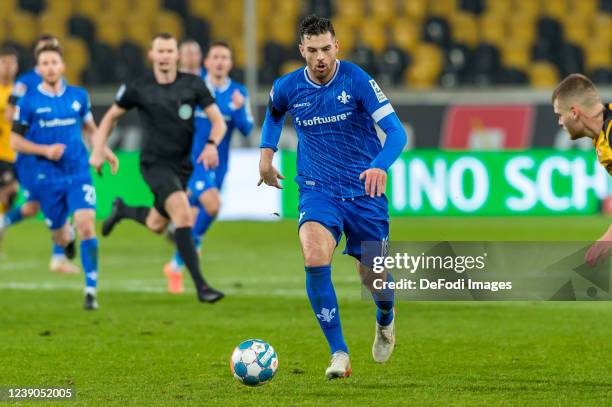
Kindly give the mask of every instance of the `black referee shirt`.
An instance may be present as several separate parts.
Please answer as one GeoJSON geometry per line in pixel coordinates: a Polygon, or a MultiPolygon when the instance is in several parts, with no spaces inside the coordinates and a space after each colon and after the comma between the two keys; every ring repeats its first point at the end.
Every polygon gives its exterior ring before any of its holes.
{"type": "Polygon", "coordinates": [[[122,85],[117,93],[115,103],[120,107],[127,110],[134,107],[138,108],[140,120],[144,130],[144,136],[141,157],[141,162],[146,164],[161,161],[177,164],[189,161],[193,141],[194,127],[194,114],[196,106],[205,108],[216,101],[201,78],[195,75],[179,72],[174,82],[167,84],[159,84],[156,80],[152,71],[144,76],[130,83],[122,85]]]}

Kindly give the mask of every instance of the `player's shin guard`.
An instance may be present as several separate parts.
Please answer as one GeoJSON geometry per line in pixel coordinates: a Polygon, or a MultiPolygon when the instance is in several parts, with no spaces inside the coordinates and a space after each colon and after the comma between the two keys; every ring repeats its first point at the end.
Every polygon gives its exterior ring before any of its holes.
{"type": "MultiPolygon", "coordinates": [[[[385,288],[377,292],[373,292],[372,295],[377,308],[377,313],[376,317],[377,321],[381,326],[385,326],[389,325],[392,321],[394,317],[394,290],[389,288],[385,288]]],[[[393,276],[388,271],[386,282],[394,282],[393,276]]]]}
{"type": "Polygon", "coordinates": [[[80,244],[81,256],[81,260],[85,275],[86,293],[95,294],[97,286],[98,274],[98,242],[96,238],[90,238],[92,239],[82,240],[80,244]]]}
{"type": "Polygon", "coordinates": [[[331,265],[316,267],[305,267],[306,275],[306,290],[313,310],[330,347],[332,354],[337,351],[349,352],[343,337],[337,300],[331,277],[331,265]]]}
{"type": "Polygon", "coordinates": [[[206,282],[200,270],[199,260],[192,234],[192,229],[189,227],[182,227],[180,228],[176,228],[175,233],[177,249],[180,256],[183,260],[185,265],[190,273],[195,285],[198,290],[205,286],[206,282]]]}

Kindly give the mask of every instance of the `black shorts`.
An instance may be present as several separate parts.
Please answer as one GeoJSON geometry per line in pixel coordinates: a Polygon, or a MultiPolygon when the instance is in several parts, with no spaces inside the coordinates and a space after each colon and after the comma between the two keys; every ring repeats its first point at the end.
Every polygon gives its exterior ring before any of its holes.
{"type": "Polygon", "coordinates": [[[13,163],[1,160],[0,161],[0,188],[1,188],[14,182],[16,182],[16,176],[14,167],[13,163]]]}
{"type": "Polygon", "coordinates": [[[192,167],[186,165],[178,166],[166,163],[141,163],[140,167],[143,178],[148,185],[154,196],[154,207],[163,217],[171,218],[165,209],[165,203],[168,197],[173,193],[179,191],[186,191],[187,184],[191,175],[192,167]]]}

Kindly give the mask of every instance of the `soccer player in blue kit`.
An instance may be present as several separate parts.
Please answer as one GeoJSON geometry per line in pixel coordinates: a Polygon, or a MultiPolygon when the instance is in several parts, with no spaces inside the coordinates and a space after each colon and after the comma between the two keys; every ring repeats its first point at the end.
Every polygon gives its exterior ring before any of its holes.
{"type": "MultiPolygon", "coordinates": [[[[296,182],[299,186],[299,213],[298,230],[304,258],[306,277],[306,290],[313,310],[333,354],[325,375],[329,379],[347,377],[352,373],[347,346],[343,337],[337,300],[331,277],[331,263],[334,251],[343,233],[347,236],[345,252],[355,258],[362,281],[372,292],[377,308],[375,338],[372,350],[374,360],[381,363],[389,360],[395,344],[394,301],[392,290],[377,292],[366,283],[371,277],[371,258],[360,250],[362,241],[378,242],[382,250],[388,240],[389,222],[387,200],[384,194],[387,177],[386,171],[398,157],[406,144],[406,133],[390,102],[374,80],[363,70],[350,62],[337,60],[338,45],[332,24],[328,19],[312,15],[302,21],[299,31],[299,49],[306,62],[306,67],[285,75],[274,82],[262,131],[260,167],[260,183],[280,188],[279,180],[284,178],[272,164],[286,113],[291,115],[298,135],[297,168],[296,182]],[[377,136],[374,123],[378,124],[386,134],[384,147],[377,136]]],[[[385,273],[386,281],[391,281],[391,274],[385,273]]]]}
{"type": "MultiPolygon", "coordinates": [[[[221,189],[228,169],[231,138],[234,129],[238,129],[244,137],[248,136],[253,127],[253,120],[248,99],[248,93],[245,86],[232,80],[229,76],[232,66],[232,53],[228,44],[221,41],[211,43],[207,51],[204,61],[205,70],[201,70],[201,53],[198,44],[194,41],[184,41],[179,48],[181,71],[202,76],[206,85],[214,96],[227,126],[226,133],[218,147],[219,163],[217,168],[208,170],[197,164],[198,156],[206,144],[211,127],[211,123],[202,109],[197,107],[195,114],[195,131],[191,157],[194,164],[194,170],[188,184],[191,205],[199,209],[193,229],[194,239],[199,248],[201,239],[217,216],[221,206],[221,189]]],[[[183,292],[182,270],[184,263],[177,252],[172,260],[163,267],[168,280],[168,291],[175,294],[183,292]]]]}
{"type": "MultiPolygon", "coordinates": [[[[62,78],[65,69],[61,49],[58,45],[48,44],[39,48],[36,53],[37,70],[42,77],[42,83],[30,90],[19,100],[15,114],[11,139],[12,147],[18,152],[36,156],[35,171],[36,187],[41,208],[55,243],[63,248],[72,240],[68,218],[72,214],[80,240],[81,260],[85,274],[85,296],[84,309],[89,310],[97,309],[96,292],[98,272],[98,243],[95,233],[95,212],[96,196],[88,165],[88,154],[82,138],[83,130],[92,136],[97,129],[90,110],[89,96],[84,89],[66,85],[62,78]],[[28,138],[23,137],[28,132],[28,138]]],[[[107,148],[104,153],[107,161],[111,164],[113,173],[117,171],[118,158],[107,148]]]]}
{"type": "MultiPolygon", "coordinates": [[[[0,221],[0,231],[16,224],[25,219],[35,216],[40,211],[39,199],[35,186],[36,180],[35,172],[36,156],[27,154],[19,153],[15,163],[15,168],[19,185],[26,202],[9,210],[0,221]]],[[[19,76],[15,82],[4,117],[12,122],[15,108],[20,100],[29,89],[34,89],[43,81],[36,67],[19,76]]],[[[65,248],[54,243],[52,249],[52,255],[49,265],[51,271],[62,273],[78,273],[80,268],[68,260],[67,256],[72,259],[75,255],[74,240],[65,248]]],[[[41,47],[48,44],[59,45],[58,41],[54,36],[46,34],[39,37],[34,48],[34,54],[41,47]]]]}

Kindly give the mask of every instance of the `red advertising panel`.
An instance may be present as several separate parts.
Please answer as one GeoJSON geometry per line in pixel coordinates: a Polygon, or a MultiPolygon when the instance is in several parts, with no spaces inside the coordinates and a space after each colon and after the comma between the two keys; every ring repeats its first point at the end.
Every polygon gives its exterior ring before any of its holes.
{"type": "Polygon", "coordinates": [[[446,111],[442,133],[441,147],[446,149],[495,150],[528,148],[531,143],[532,130],[534,117],[534,107],[530,105],[464,105],[462,106],[451,106],[446,111]]]}

